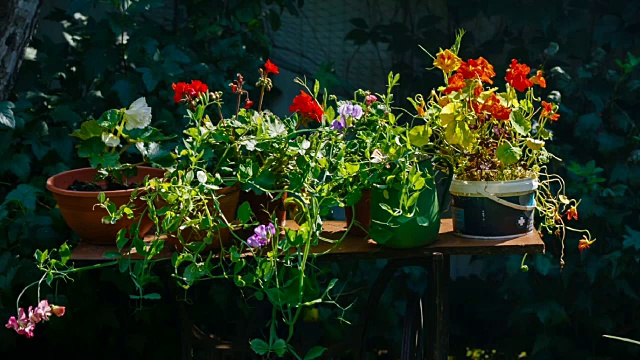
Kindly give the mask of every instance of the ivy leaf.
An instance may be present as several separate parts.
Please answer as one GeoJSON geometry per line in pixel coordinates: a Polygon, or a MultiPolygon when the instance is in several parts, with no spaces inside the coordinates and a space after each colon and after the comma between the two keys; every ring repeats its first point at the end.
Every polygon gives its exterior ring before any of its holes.
{"type": "MultiPolygon", "coordinates": [[[[76,137],[82,140],[87,140],[91,138],[96,137],[100,138],[102,134],[105,130],[96,120],[91,120],[82,123],[81,127],[69,135],[75,137],[76,137]]],[[[102,142],[101,138],[99,142],[102,142]]],[[[102,120],[102,116],[100,119],[102,120]]]]}
{"type": "Polygon", "coordinates": [[[263,340],[259,339],[255,339],[250,342],[251,349],[258,355],[263,355],[269,352],[269,345],[263,340]]]}
{"type": "Polygon", "coordinates": [[[424,146],[430,143],[430,138],[432,133],[432,129],[426,125],[420,125],[412,128],[409,133],[409,139],[411,144],[420,147],[424,146]]]}
{"type": "Polygon", "coordinates": [[[8,193],[5,199],[5,203],[9,201],[16,201],[20,203],[25,209],[30,210],[35,210],[36,206],[36,195],[42,193],[42,190],[33,186],[26,184],[19,184],[17,188],[8,193]]]}
{"type": "Polygon", "coordinates": [[[56,123],[61,124],[74,124],[81,123],[83,120],[81,116],[66,105],[62,105],[55,108],[51,111],[50,116],[56,123]]]}
{"type": "Polygon", "coordinates": [[[142,77],[143,83],[144,83],[146,88],[149,92],[153,91],[156,87],[161,78],[157,77],[155,73],[149,68],[145,67],[140,67],[135,70],[141,73],[142,73],[142,77]]]}
{"type": "Polygon", "coordinates": [[[520,134],[526,136],[529,134],[532,128],[531,122],[518,110],[511,112],[510,117],[511,123],[514,129],[520,134]]]}
{"type": "Polygon", "coordinates": [[[136,93],[134,85],[130,81],[123,79],[119,79],[110,89],[113,90],[117,93],[121,103],[124,104],[128,104],[132,103],[135,99],[136,93]]]}
{"type": "Polygon", "coordinates": [[[1,126],[13,129],[15,128],[15,120],[12,109],[14,108],[14,104],[8,101],[0,102],[0,124],[1,126]]]}
{"type": "Polygon", "coordinates": [[[19,178],[23,179],[29,176],[31,171],[30,164],[30,157],[25,154],[14,154],[11,159],[9,166],[9,170],[19,178]]]}
{"type": "Polygon", "coordinates": [[[503,144],[499,145],[496,151],[496,156],[500,161],[506,165],[514,164],[521,159],[522,153],[521,149],[512,145],[512,144],[508,142],[504,142],[503,144]]]}

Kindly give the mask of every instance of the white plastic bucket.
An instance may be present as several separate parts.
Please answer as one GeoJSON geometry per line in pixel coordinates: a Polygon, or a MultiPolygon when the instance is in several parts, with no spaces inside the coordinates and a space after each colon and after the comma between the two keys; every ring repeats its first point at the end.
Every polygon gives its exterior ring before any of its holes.
{"type": "Polygon", "coordinates": [[[528,178],[519,180],[507,181],[470,181],[453,179],[450,188],[450,192],[452,196],[452,214],[454,230],[459,236],[483,239],[508,239],[518,237],[533,231],[534,227],[535,193],[539,182],[535,179],[528,178]]]}

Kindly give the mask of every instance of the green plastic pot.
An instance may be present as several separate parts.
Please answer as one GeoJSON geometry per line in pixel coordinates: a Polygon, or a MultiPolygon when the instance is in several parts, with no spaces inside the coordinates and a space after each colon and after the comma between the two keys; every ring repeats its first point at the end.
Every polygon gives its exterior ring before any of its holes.
{"type": "Polygon", "coordinates": [[[368,234],[376,243],[393,248],[415,248],[429,245],[437,240],[440,227],[441,212],[443,212],[445,195],[449,190],[453,173],[451,164],[443,158],[436,157],[432,160],[419,163],[419,169],[432,175],[418,198],[416,213],[410,218],[395,217],[379,205],[386,204],[393,209],[399,208],[399,190],[391,188],[387,189],[389,198],[385,198],[384,189],[372,188],[371,193],[371,226],[368,234]],[[433,163],[442,161],[449,170],[442,182],[445,187],[442,191],[443,196],[439,197],[436,184],[433,163]]]}

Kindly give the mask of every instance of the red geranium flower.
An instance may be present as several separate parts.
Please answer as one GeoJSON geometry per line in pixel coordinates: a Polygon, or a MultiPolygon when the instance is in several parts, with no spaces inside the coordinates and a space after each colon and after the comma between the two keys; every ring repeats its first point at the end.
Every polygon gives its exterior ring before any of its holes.
{"type": "Polygon", "coordinates": [[[279,74],[279,70],[278,67],[269,60],[267,60],[267,61],[264,65],[267,75],[268,73],[279,74]]]}
{"type": "Polygon", "coordinates": [[[308,94],[301,90],[301,94],[295,97],[292,104],[289,108],[289,112],[296,112],[306,119],[311,119],[320,122],[324,113],[322,109],[315,99],[308,94]]]}
{"type": "Polygon", "coordinates": [[[185,94],[188,98],[192,99],[198,96],[202,93],[206,94],[208,91],[208,86],[200,81],[198,80],[192,80],[190,84],[184,82],[180,82],[176,84],[172,84],[172,87],[175,93],[174,96],[174,102],[178,103],[185,99],[185,94]]]}
{"type": "Polygon", "coordinates": [[[250,100],[247,99],[245,102],[244,108],[245,107],[247,109],[251,108],[254,104],[254,102],[250,100]]]}
{"type": "Polygon", "coordinates": [[[441,93],[446,94],[450,94],[451,92],[455,92],[459,91],[465,87],[466,83],[464,78],[462,74],[458,73],[457,73],[452,76],[448,78],[448,85],[446,89],[441,93]]]}
{"type": "Polygon", "coordinates": [[[525,64],[518,64],[517,59],[512,59],[510,69],[507,69],[507,73],[505,79],[510,85],[520,92],[524,92],[525,90],[533,85],[533,83],[528,77],[531,70],[530,67],[525,64]]]}

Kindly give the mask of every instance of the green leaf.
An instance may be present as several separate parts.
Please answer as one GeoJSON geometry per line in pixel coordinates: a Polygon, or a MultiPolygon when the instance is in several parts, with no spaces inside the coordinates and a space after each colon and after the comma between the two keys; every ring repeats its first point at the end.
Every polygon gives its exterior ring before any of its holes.
{"type": "Polygon", "coordinates": [[[358,163],[345,163],[345,168],[348,175],[353,175],[358,172],[360,168],[360,164],[358,163]]]}
{"type": "Polygon", "coordinates": [[[59,251],[59,253],[61,257],[62,264],[66,264],[66,262],[70,259],[71,255],[71,252],[67,244],[65,243],[63,243],[60,248],[59,251]]]}
{"type": "Polygon", "coordinates": [[[522,135],[527,136],[530,132],[532,128],[531,122],[518,110],[514,110],[510,115],[511,124],[516,131],[517,132],[522,135]]]}
{"type": "Polygon", "coordinates": [[[417,223],[421,226],[428,226],[430,223],[430,221],[428,217],[422,216],[418,216],[416,219],[417,223]]]}
{"type": "Polygon", "coordinates": [[[114,130],[120,123],[122,119],[121,114],[118,110],[114,109],[106,111],[99,117],[98,121],[101,126],[110,130],[114,130]]]}
{"type": "Polygon", "coordinates": [[[12,155],[9,166],[9,170],[19,178],[22,179],[26,179],[30,175],[31,171],[30,163],[31,161],[28,155],[20,153],[12,155]]]}
{"type": "Polygon", "coordinates": [[[146,294],[142,296],[142,299],[153,300],[159,300],[161,299],[161,295],[158,293],[149,293],[151,294],[146,294]]]}
{"type": "Polygon", "coordinates": [[[20,203],[25,209],[30,210],[35,210],[36,206],[36,195],[42,193],[42,190],[27,184],[19,184],[17,188],[8,193],[5,199],[5,203],[9,201],[16,201],[20,203]]]}
{"type": "Polygon", "coordinates": [[[421,126],[416,126],[411,129],[409,133],[409,139],[411,144],[420,147],[427,145],[431,142],[430,139],[432,133],[432,129],[426,125],[419,125],[421,126]]]}
{"type": "Polygon", "coordinates": [[[245,224],[249,222],[253,213],[250,204],[246,201],[242,203],[238,209],[237,213],[238,219],[241,223],[245,224]]]}
{"type": "Polygon", "coordinates": [[[272,349],[279,357],[282,357],[285,353],[287,349],[286,342],[282,339],[277,339],[274,343],[272,349]]]}
{"type": "Polygon", "coordinates": [[[327,350],[327,348],[319,346],[314,346],[305,355],[303,360],[310,360],[318,358],[327,350]]]}
{"type": "Polygon", "coordinates": [[[119,79],[111,88],[113,90],[117,93],[121,103],[124,104],[130,104],[135,100],[136,92],[134,85],[130,81],[123,79],[119,79]]]}
{"type": "Polygon", "coordinates": [[[506,165],[514,164],[514,163],[518,162],[522,155],[521,149],[512,145],[512,144],[508,142],[504,142],[503,144],[499,145],[496,151],[496,156],[500,161],[506,165]]]}
{"type": "Polygon", "coordinates": [[[142,68],[138,68],[135,70],[141,73],[142,73],[142,77],[143,83],[144,83],[146,88],[149,92],[153,91],[156,87],[161,78],[156,75],[151,69],[144,67],[140,67],[142,68]]]}
{"type": "Polygon", "coordinates": [[[446,140],[451,144],[458,144],[464,147],[468,147],[471,143],[471,133],[469,128],[466,122],[462,121],[455,121],[451,122],[446,126],[445,135],[446,140]]]}
{"type": "Polygon", "coordinates": [[[121,257],[123,255],[116,251],[108,251],[103,254],[103,258],[108,259],[116,259],[121,257]]]}
{"type": "Polygon", "coordinates": [[[269,345],[263,340],[259,339],[255,339],[250,342],[250,346],[253,351],[257,354],[260,355],[264,355],[269,352],[269,345]]]}
{"type": "Polygon", "coordinates": [[[71,110],[69,106],[63,105],[62,106],[58,106],[53,109],[50,114],[51,118],[58,124],[77,124],[82,122],[83,118],[79,114],[72,110],[71,110]]]}
{"type": "Polygon", "coordinates": [[[8,101],[0,102],[0,124],[0,128],[5,127],[13,129],[16,123],[12,109],[14,108],[14,104],[8,101]]]}
{"type": "Polygon", "coordinates": [[[102,141],[100,137],[93,137],[88,139],[81,142],[78,146],[78,156],[85,158],[89,158],[93,155],[96,156],[100,155],[105,152],[106,148],[106,144],[102,141]]]}
{"type": "Polygon", "coordinates": [[[158,143],[152,142],[152,143],[141,145],[136,147],[151,163],[157,166],[164,168],[169,168],[175,164],[175,159],[171,153],[165,149],[158,143]]]}
{"type": "Polygon", "coordinates": [[[101,135],[106,131],[96,120],[91,120],[82,123],[81,127],[69,135],[71,136],[79,138],[82,140],[86,140],[95,137],[97,137],[101,139],[101,135]]]}

